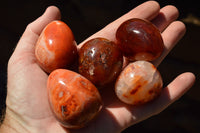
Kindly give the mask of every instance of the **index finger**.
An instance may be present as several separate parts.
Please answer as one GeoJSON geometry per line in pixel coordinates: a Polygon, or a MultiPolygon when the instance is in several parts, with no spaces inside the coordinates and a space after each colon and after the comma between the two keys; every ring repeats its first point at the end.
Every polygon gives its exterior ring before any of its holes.
{"type": "Polygon", "coordinates": [[[151,20],[156,16],[157,16],[160,10],[160,8],[159,4],[155,1],[148,1],[138,6],[127,13],[116,20],[109,24],[104,28],[98,32],[94,34],[88,38],[80,44],[79,44],[78,48],[79,48],[87,41],[93,38],[98,37],[102,37],[112,41],[115,41],[115,35],[116,31],[120,24],[128,19],[133,18],[139,18],[144,19],[151,20]]]}
{"type": "Polygon", "coordinates": [[[33,53],[34,51],[35,44],[40,34],[44,28],[47,24],[54,20],[60,19],[61,15],[60,16],[60,12],[58,8],[54,6],[52,6],[47,8],[44,14],[31,23],[27,25],[27,26],[22,36],[19,41],[15,50],[16,53],[16,51],[20,53],[25,51],[28,52],[33,53]]]}

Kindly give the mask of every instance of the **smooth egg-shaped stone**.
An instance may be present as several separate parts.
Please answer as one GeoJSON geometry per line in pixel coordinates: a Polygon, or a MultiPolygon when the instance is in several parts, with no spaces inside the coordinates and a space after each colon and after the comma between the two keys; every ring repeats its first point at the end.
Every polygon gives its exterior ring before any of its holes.
{"type": "Polygon", "coordinates": [[[40,66],[48,73],[49,73],[56,69],[61,68],[66,68],[70,67],[71,64],[72,66],[73,61],[76,60],[77,56],[78,55],[76,42],[75,42],[73,34],[71,30],[64,22],[57,20],[55,21],[53,21],[46,26],[42,32],[36,44],[35,51],[35,55],[40,66]]]}
{"type": "Polygon", "coordinates": [[[149,21],[136,18],[133,18],[122,23],[117,30],[116,35],[117,43],[123,52],[124,56],[125,56],[131,61],[142,60],[151,61],[156,59],[160,56],[163,51],[164,47],[163,40],[160,31],[150,22],[149,21]]]}
{"type": "Polygon", "coordinates": [[[93,119],[94,119],[97,114],[98,114],[102,107],[102,102],[101,97],[96,87],[88,80],[79,74],[69,70],[63,69],[57,69],[50,74],[48,78],[47,86],[49,101],[52,111],[56,118],[64,127],[69,128],[79,128],[83,127],[93,119]]]}
{"type": "Polygon", "coordinates": [[[121,71],[122,69],[123,61],[123,57],[122,53],[115,43],[104,38],[95,38],[88,41],[80,48],[79,53],[79,73],[88,79],[93,83],[98,86],[103,86],[110,83],[115,80],[121,71]]]}
{"type": "Polygon", "coordinates": [[[163,84],[162,78],[159,72],[154,66],[154,65],[149,62],[145,61],[137,61],[133,63],[131,63],[123,70],[119,76],[115,85],[115,91],[117,96],[122,102],[133,105],[138,105],[146,103],[158,97],[161,92],[163,84]]]}

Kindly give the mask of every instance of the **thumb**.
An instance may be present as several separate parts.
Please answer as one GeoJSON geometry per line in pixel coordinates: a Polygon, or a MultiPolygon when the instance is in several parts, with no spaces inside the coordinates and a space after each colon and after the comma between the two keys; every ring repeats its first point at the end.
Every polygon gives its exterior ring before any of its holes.
{"type": "Polygon", "coordinates": [[[47,24],[54,20],[60,19],[61,17],[61,16],[60,12],[58,8],[54,6],[49,6],[51,7],[48,7],[44,13],[44,14],[34,21],[32,23],[28,24],[23,34],[18,43],[16,48],[11,57],[11,60],[14,61],[20,58],[20,57],[24,59],[24,58],[28,58],[27,54],[30,55],[34,55],[34,48],[38,38],[40,34],[44,28],[47,24]]]}

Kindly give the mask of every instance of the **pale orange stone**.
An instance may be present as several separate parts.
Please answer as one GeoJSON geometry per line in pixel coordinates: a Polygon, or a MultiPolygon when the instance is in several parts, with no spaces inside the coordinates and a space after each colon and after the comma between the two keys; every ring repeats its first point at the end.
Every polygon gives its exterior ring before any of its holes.
{"type": "Polygon", "coordinates": [[[163,83],[162,78],[160,74],[156,68],[155,69],[154,65],[149,62],[145,61],[137,61],[135,62],[130,64],[122,71],[117,80],[115,86],[115,91],[117,96],[122,102],[133,105],[138,105],[146,103],[154,99],[160,95],[162,89],[163,83]]]}

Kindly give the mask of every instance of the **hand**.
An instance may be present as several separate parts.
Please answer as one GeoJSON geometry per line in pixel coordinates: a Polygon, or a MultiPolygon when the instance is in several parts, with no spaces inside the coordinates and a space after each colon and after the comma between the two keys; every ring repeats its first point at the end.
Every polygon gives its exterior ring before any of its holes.
{"type": "MultiPolygon", "coordinates": [[[[191,73],[183,73],[173,80],[168,86],[164,88],[160,96],[154,101],[144,105],[135,107],[135,106],[126,105],[118,100],[114,93],[113,88],[108,87],[108,89],[104,89],[105,92],[101,92],[104,106],[99,116],[86,127],[78,130],[71,130],[63,128],[55,119],[50,109],[47,96],[46,84],[48,75],[38,66],[34,53],[34,47],[39,36],[44,27],[53,20],[60,19],[60,11],[55,7],[49,7],[43,15],[32,23],[28,25],[15,50],[8,63],[8,89],[6,102],[7,106],[5,119],[2,128],[4,132],[7,129],[13,132],[17,131],[22,132],[38,133],[41,132],[56,133],[79,132],[83,133],[85,132],[90,133],[96,132],[111,133],[120,132],[124,129],[132,125],[159,113],[165,109],[166,107],[179,98],[192,86],[195,80],[195,76],[191,73]]],[[[149,20],[157,26],[160,31],[161,31],[165,46],[165,50],[160,58],[153,62],[157,67],[160,63],[185,33],[185,27],[183,23],[179,21],[175,21],[178,16],[178,10],[172,6],[166,6],[160,9],[159,4],[153,1],[149,1],[140,5],[107,26],[100,31],[88,38],[87,40],[96,37],[103,37],[113,41],[115,40],[115,32],[119,25],[126,20],[135,17],[149,20]]],[[[84,42],[77,46],[80,48],[84,42]]]]}

